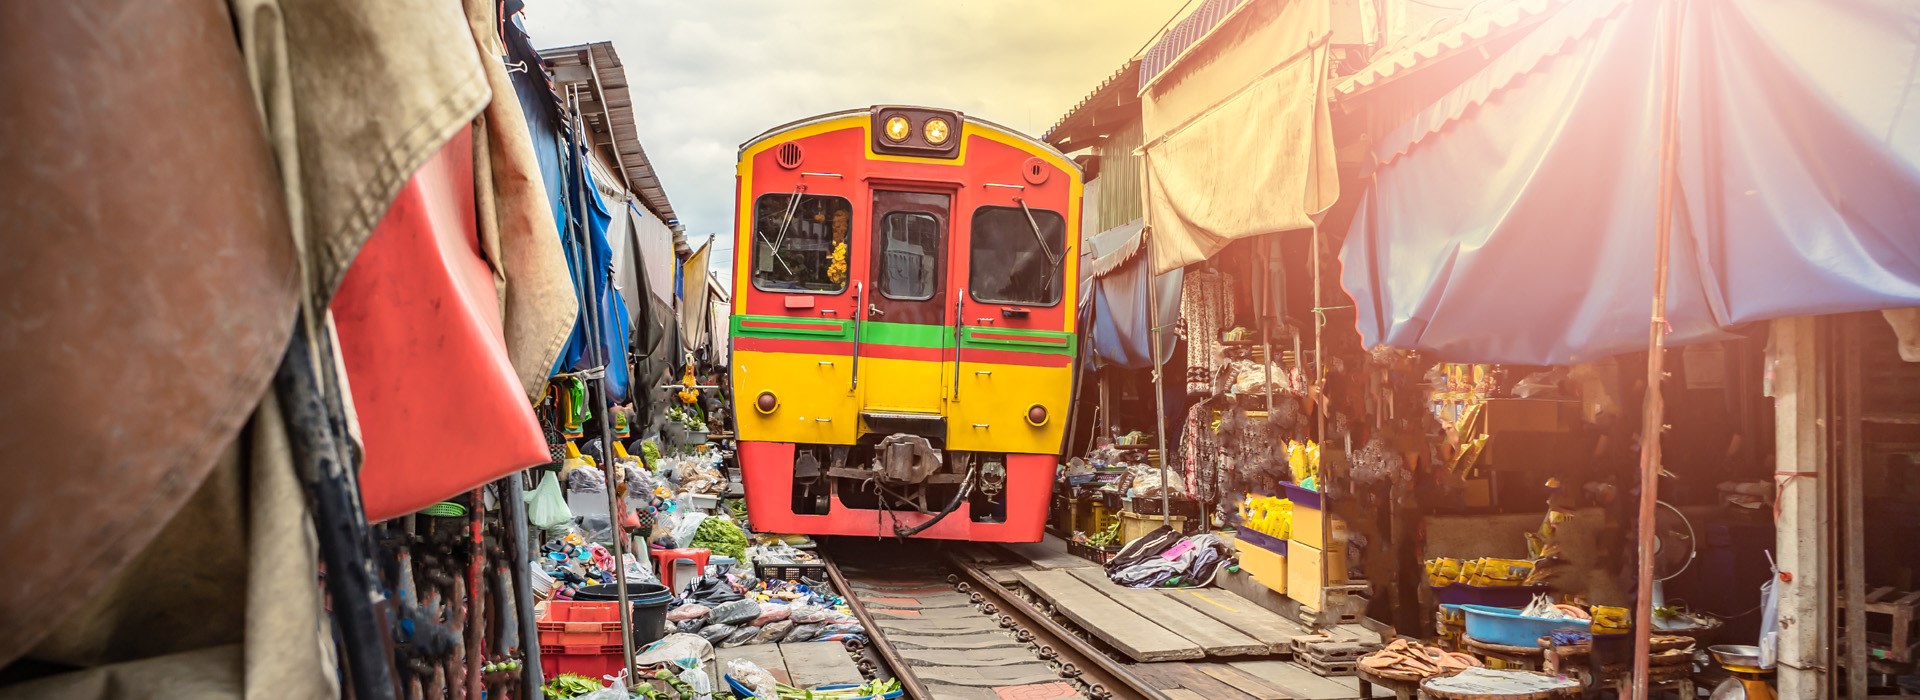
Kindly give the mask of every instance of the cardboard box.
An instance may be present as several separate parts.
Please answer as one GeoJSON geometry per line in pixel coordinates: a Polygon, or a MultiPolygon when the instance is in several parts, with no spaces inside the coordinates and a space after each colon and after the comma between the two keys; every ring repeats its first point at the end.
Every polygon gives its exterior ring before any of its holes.
{"type": "Polygon", "coordinates": [[[1345,583],[1346,561],[1343,547],[1331,553],[1294,541],[1289,544],[1287,560],[1287,596],[1314,610],[1323,608],[1324,585],[1345,583]]]}

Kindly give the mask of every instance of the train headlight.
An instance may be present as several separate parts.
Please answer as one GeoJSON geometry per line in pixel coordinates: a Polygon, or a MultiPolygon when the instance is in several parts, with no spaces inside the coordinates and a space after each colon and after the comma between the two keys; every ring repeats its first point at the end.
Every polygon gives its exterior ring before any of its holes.
{"type": "Polygon", "coordinates": [[[935,117],[926,122],[923,129],[923,136],[928,144],[936,146],[944,145],[950,137],[950,126],[945,119],[935,117]]]}
{"type": "Polygon", "coordinates": [[[1049,418],[1048,412],[1045,407],[1038,404],[1034,404],[1027,410],[1026,419],[1029,424],[1037,427],[1046,425],[1049,418]]]}
{"type": "Polygon", "coordinates": [[[903,116],[894,116],[887,119],[884,124],[885,135],[887,139],[896,143],[905,141],[911,133],[911,126],[907,118],[903,116]]]}
{"type": "Polygon", "coordinates": [[[777,398],[771,391],[763,391],[758,396],[755,404],[756,410],[763,414],[769,414],[773,412],[778,404],[777,398]]]}

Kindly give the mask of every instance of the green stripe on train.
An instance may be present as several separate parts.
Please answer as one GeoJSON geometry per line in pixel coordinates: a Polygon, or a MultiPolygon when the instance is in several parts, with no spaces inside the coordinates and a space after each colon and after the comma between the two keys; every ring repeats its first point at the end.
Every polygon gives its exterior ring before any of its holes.
{"type": "MultiPolygon", "coordinates": [[[[851,322],[843,320],[747,315],[731,317],[731,330],[736,337],[770,338],[850,342],[852,338],[851,322]],[[779,328],[757,327],[770,324],[789,326],[779,328]]],[[[969,325],[963,331],[962,347],[1072,356],[1077,348],[1077,337],[1072,333],[969,325]]],[[[953,347],[954,327],[948,326],[871,321],[859,323],[861,342],[889,346],[947,349],[953,347]]]]}

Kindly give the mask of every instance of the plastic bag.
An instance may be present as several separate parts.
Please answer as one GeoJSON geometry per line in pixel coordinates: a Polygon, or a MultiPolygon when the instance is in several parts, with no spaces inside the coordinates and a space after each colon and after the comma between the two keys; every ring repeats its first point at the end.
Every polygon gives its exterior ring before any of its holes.
{"type": "Polygon", "coordinates": [[[544,532],[551,533],[557,530],[563,530],[572,522],[573,516],[555,475],[547,471],[533,491],[526,493],[525,498],[530,522],[544,532]]]}
{"type": "Polygon", "coordinates": [[[718,645],[724,648],[737,646],[752,643],[760,632],[761,628],[750,626],[740,626],[718,645]]]}
{"type": "Polygon", "coordinates": [[[752,624],[758,626],[764,626],[773,622],[787,620],[790,616],[791,606],[784,604],[768,602],[759,604],[759,615],[754,620],[752,624]]]}
{"type": "Polygon", "coordinates": [[[796,625],[789,620],[780,620],[761,627],[751,643],[757,644],[772,643],[782,641],[796,625]]]}
{"type": "Polygon", "coordinates": [[[705,627],[707,623],[706,618],[692,618],[690,619],[675,621],[673,624],[675,631],[682,633],[697,633],[705,627]]]}
{"type": "Polygon", "coordinates": [[[698,636],[710,643],[717,644],[726,639],[738,629],[734,625],[711,623],[697,631],[698,636]]]}
{"type": "Polygon", "coordinates": [[[742,599],[723,604],[712,609],[709,618],[711,622],[720,624],[739,625],[749,623],[758,618],[760,614],[760,604],[754,601],[742,599]]]}
{"type": "Polygon", "coordinates": [[[675,520],[670,531],[676,547],[685,547],[689,546],[700,525],[708,516],[702,513],[687,511],[677,511],[675,520]]]}
{"type": "Polygon", "coordinates": [[[789,618],[798,624],[814,624],[826,622],[835,615],[835,611],[823,606],[804,604],[802,605],[790,606],[789,618]]]}
{"type": "Polygon", "coordinates": [[[820,624],[796,624],[789,630],[787,635],[780,642],[803,642],[810,641],[819,635],[824,626],[820,624]]]}
{"type": "MultiPolygon", "coordinates": [[[[1777,569],[1770,568],[1769,575],[1761,587],[1762,608],[1758,642],[1760,663],[1763,668],[1774,666],[1777,657],[1779,629],[1778,613],[1780,593],[1777,583],[1779,578],[1777,569]]],[[[1769,551],[1768,558],[1771,563],[1771,555],[1769,551]]]]}
{"type": "Polygon", "coordinates": [[[630,700],[626,685],[623,681],[624,671],[621,671],[619,676],[602,677],[609,682],[609,686],[598,690],[574,697],[574,700],[630,700]]]}
{"type": "Polygon", "coordinates": [[[706,606],[696,603],[687,603],[667,612],[666,619],[676,622],[705,617],[711,610],[706,606]]]}
{"type": "Polygon", "coordinates": [[[761,666],[747,659],[733,659],[727,663],[727,675],[752,692],[754,697],[771,700],[777,696],[777,681],[773,675],[761,666]]]}

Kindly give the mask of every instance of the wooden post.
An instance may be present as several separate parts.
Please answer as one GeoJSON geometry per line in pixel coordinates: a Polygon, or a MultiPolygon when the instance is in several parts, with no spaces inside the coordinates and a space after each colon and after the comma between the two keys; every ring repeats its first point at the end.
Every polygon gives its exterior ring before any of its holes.
{"type": "Polygon", "coordinates": [[[1844,618],[1846,639],[1846,697],[1861,700],[1867,697],[1869,652],[1867,638],[1864,538],[1864,462],[1862,452],[1861,419],[1862,404],[1860,364],[1861,360],[1859,316],[1838,317],[1838,346],[1833,356],[1838,357],[1839,386],[1834,389],[1839,395],[1841,440],[1835,442],[1839,457],[1837,477],[1842,490],[1841,515],[1844,526],[1839,541],[1843,547],[1844,618]]]}
{"type": "Polygon", "coordinates": [[[1828,386],[1819,365],[1823,359],[1818,336],[1819,320],[1808,316],[1774,321],[1770,372],[1774,374],[1777,504],[1776,533],[1780,574],[1778,666],[1778,696],[1782,698],[1813,698],[1823,696],[1828,645],[1826,558],[1823,518],[1830,436],[1826,426],[1828,386]]]}
{"type": "Polygon", "coordinates": [[[1665,336],[1669,329],[1665,316],[1675,181],[1679,30],[1685,9],[1684,0],[1663,4],[1664,45],[1662,58],[1663,92],[1661,107],[1659,175],[1654,242],[1655,250],[1644,417],[1641,439],[1637,536],[1639,550],[1633,629],[1634,639],[1632,693],[1633,700],[1648,700],[1650,685],[1650,640],[1653,633],[1652,615],[1656,534],[1656,516],[1661,464],[1662,435],[1665,431],[1663,393],[1665,336]]]}
{"type": "Polygon", "coordinates": [[[1157,441],[1163,525],[1171,526],[1170,513],[1169,455],[1165,433],[1167,428],[1164,401],[1164,365],[1161,361],[1160,325],[1156,289],[1152,286],[1156,277],[1152,242],[1150,238],[1151,230],[1143,231],[1145,251],[1149,290],[1148,316],[1150,351],[1150,362],[1154,384],[1153,402],[1157,421],[1154,432],[1157,441]]]}

